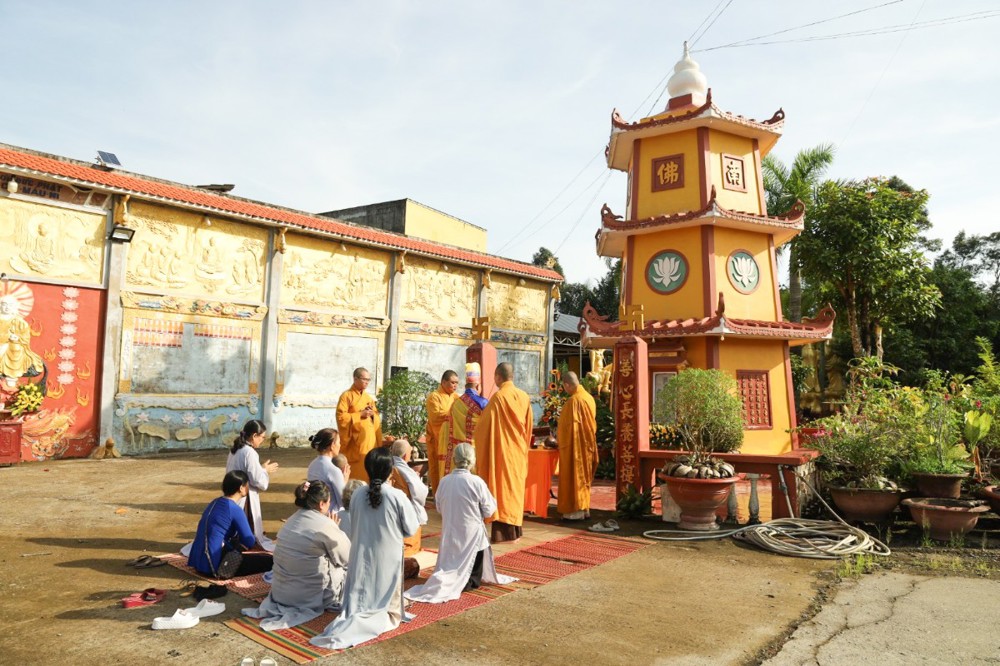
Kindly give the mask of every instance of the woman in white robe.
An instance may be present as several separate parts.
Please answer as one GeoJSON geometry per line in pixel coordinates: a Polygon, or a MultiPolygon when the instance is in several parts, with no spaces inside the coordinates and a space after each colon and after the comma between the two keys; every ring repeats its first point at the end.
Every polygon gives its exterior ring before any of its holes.
{"type": "Polygon", "coordinates": [[[279,532],[274,555],[271,591],[258,608],[244,608],[243,615],[261,619],[260,628],[270,631],[290,628],[319,617],[326,609],[340,609],[350,549],[350,541],[329,516],[331,493],[322,481],[310,480],[295,489],[295,505],[301,508],[287,520],[279,532]]]}
{"type": "Polygon", "coordinates": [[[254,419],[247,422],[233,444],[227,460],[226,472],[237,470],[245,472],[250,480],[250,493],[240,506],[245,509],[249,505],[248,517],[259,545],[271,553],[274,549],[274,542],[264,535],[260,498],[260,493],[267,490],[270,480],[270,476],[278,467],[278,463],[267,460],[262,465],[256,450],[265,440],[266,426],[262,421],[254,419]]]}
{"type": "Polygon", "coordinates": [[[369,641],[395,628],[405,619],[402,594],[403,572],[403,537],[414,535],[419,526],[412,504],[404,494],[386,483],[392,471],[392,456],[385,448],[375,448],[365,456],[365,467],[372,485],[359,488],[352,494],[349,509],[352,523],[351,546],[342,613],[321,632],[310,640],[312,644],[329,649],[343,649],[369,641]]]}
{"type": "Polygon", "coordinates": [[[435,571],[425,584],[413,587],[404,594],[407,599],[427,603],[441,603],[458,599],[463,591],[477,587],[480,583],[509,584],[517,579],[496,573],[492,550],[484,521],[496,511],[496,502],[482,478],[470,471],[475,466],[475,448],[466,442],[454,448],[452,471],[442,479],[435,497],[435,506],[442,516],[442,535],[435,571]]]}
{"type": "Polygon", "coordinates": [[[340,452],[339,432],[333,428],[325,428],[309,437],[310,446],[318,452],[317,457],[308,465],[306,479],[322,481],[330,490],[330,512],[331,516],[342,508],[342,495],[346,482],[344,472],[333,462],[340,452]]]}

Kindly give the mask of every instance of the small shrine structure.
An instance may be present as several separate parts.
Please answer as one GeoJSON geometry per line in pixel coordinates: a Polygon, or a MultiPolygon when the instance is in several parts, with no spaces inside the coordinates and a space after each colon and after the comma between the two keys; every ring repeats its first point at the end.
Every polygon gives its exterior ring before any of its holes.
{"type": "MultiPolygon", "coordinates": [[[[648,489],[657,467],[674,454],[649,449],[648,424],[657,393],[677,373],[688,367],[723,370],[736,378],[745,410],[745,439],[740,453],[724,455],[742,472],[784,473],[795,503],[795,468],[812,458],[798,444],[789,348],[831,338],[835,314],[829,306],[800,323],[783,320],[778,284],[776,250],[803,230],[804,206],[799,201],[787,216],[768,216],[760,162],[780,138],[785,116],[781,109],[762,122],[721,110],[713,101],[711,89],[686,47],[668,83],[669,101],[664,112],[629,124],[615,110],[606,154],[608,167],[628,173],[628,188],[624,215],[603,206],[596,239],[598,255],[623,260],[620,309],[617,320],[586,305],[580,330],[588,348],[614,348],[617,481],[619,497],[631,484],[648,489]]],[[[774,486],[772,515],[787,515],[784,497],[774,486]]]]}

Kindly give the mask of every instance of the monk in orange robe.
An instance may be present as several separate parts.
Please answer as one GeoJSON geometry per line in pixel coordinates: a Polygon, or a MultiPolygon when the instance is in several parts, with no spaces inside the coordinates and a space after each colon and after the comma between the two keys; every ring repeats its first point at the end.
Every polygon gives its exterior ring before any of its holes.
{"type": "Polygon", "coordinates": [[[443,470],[445,463],[445,451],[440,449],[439,445],[440,433],[442,425],[449,415],[453,403],[456,398],[456,392],[459,380],[458,375],[454,370],[448,370],[443,374],[439,387],[428,395],[425,404],[428,417],[425,442],[427,447],[429,484],[432,489],[436,491],[443,475],[443,470]]]}
{"type": "Polygon", "coordinates": [[[366,368],[358,368],[353,371],[353,386],[341,395],[336,410],[336,416],[342,452],[347,458],[352,470],[352,477],[368,482],[368,477],[364,467],[364,459],[368,452],[382,444],[381,419],[372,396],[365,391],[372,377],[366,368]]]}
{"type": "Polygon", "coordinates": [[[564,391],[570,395],[559,412],[557,435],[559,454],[558,510],[564,520],[581,520],[589,516],[592,484],[598,460],[598,452],[596,438],[596,404],[589,392],[581,385],[577,375],[571,371],[563,375],[562,383],[564,391]]]}
{"type": "Polygon", "coordinates": [[[533,416],[528,395],[513,383],[513,366],[509,363],[500,363],[496,370],[495,379],[498,389],[488,403],[475,429],[474,440],[477,457],[477,472],[497,501],[497,509],[492,518],[492,542],[517,541],[522,534],[525,489],[528,466],[528,451],[533,438],[533,416]]]}

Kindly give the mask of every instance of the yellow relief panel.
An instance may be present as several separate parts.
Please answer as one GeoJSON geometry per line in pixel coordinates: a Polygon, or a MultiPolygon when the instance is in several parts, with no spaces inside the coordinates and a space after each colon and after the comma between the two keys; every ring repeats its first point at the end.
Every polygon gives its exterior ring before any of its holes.
{"type": "Polygon", "coordinates": [[[106,215],[68,209],[60,207],[26,202],[6,197],[0,199],[0,264],[5,272],[23,275],[35,275],[53,279],[64,279],[97,284],[101,283],[104,258],[106,215]]]}
{"type": "Polygon", "coordinates": [[[717,202],[724,208],[758,214],[762,211],[752,139],[742,137],[717,131],[709,131],[710,181],[716,190],[717,202]]]}
{"type": "Polygon", "coordinates": [[[640,139],[637,144],[638,151],[637,170],[632,176],[637,187],[638,201],[632,203],[635,217],[641,219],[653,216],[691,211],[701,208],[699,161],[696,129],[683,132],[640,139]],[[683,156],[679,161],[675,156],[683,156]]]}
{"type": "Polygon", "coordinates": [[[282,306],[341,311],[384,317],[387,313],[388,287],[390,254],[304,235],[288,234],[283,262],[280,302],[282,306]]]}
{"type": "Polygon", "coordinates": [[[267,257],[267,229],[172,208],[138,202],[129,204],[127,223],[137,230],[128,251],[126,282],[129,288],[147,292],[154,291],[162,293],[200,295],[258,302],[263,302],[267,257]]]}
{"type": "Polygon", "coordinates": [[[513,277],[494,274],[488,298],[488,310],[491,326],[495,328],[543,332],[547,331],[548,307],[548,287],[544,285],[513,277]]]}
{"type": "Polygon", "coordinates": [[[403,276],[401,315],[405,320],[447,322],[469,326],[477,311],[476,289],[479,275],[471,270],[448,265],[446,271],[442,262],[414,257],[406,261],[406,271],[403,276]]]}
{"type": "MultiPolygon", "coordinates": [[[[703,259],[700,228],[695,227],[663,231],[635,236],[632,268],[625,288],[631,296],[630,303],[643,305],[645,320],[687,318],[700,318],[704,316],[703,259]]],[[[610,314],[614,320],[616,313],[601,313],[610,314]]]]}
{"type": "Polygon", "coordinates": [[[791,451],[791,438],[787,430],[791,428],[784,356],[784,341],[750,340],[728,337],[720,342],[720,368],[735,378],[737,370],[766,371],[768,378],[771,418],[771,429],[744,430],[744,442],[740,452],[750,454],[779,454],[791,451]]]}
{"type": "Polygon", "coordinates": [[[714,231],[715,237],[715,261],[717,290],[724,294],[727,317],[773,321],[777,319],[774,292],[774,276],[770,265],[769,234],[716,227],[714,231]]]}

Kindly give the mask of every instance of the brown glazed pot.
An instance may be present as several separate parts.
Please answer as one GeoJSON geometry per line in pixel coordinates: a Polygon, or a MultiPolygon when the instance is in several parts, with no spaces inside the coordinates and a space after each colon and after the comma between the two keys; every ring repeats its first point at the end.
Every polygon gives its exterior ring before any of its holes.
{"type": "Polygon", "coordinates": [[[671,496],[681,509],[681,519],[678,525],[679,529],[702,531],[717,530],[716,510],[726,503],[733,484],[739,480],[739,476],[719,479],[695,479],[669,476],[664,478],[671,496]]]}
{"type": "Polygon", "coordinates": [[[884,522],[889,520],[893,512],[900,502],[901,496],[898,491],[888,490],[839,488],[831,488],[830,491],[835,504],[846,521],[865,522],[884,522]]]}
{"type": "Polygon", "coordinates": [[[993,512],[1000,516],[1000,486],[994,485],[983,488],[980,492],[980,496],[988,502],[990,507],[993,512]]]}
{"type": "Polygon", "coordinates": [[[980,514],[990,510],[987,506],[971,504],[967,501],[936,498],[911,498],[903,500],[903,505],[909,507],[912,516],[917,525],[928,529],[930,538],[941,541],[948,541],[955,537],[961,536],[969,532],[976,526],[980,514]]]}
{"type": "Polygon", "coordinates": [[[962,481],[968,477],[968,473],[962,474],[947,474],[913,473],[912,475],[920,495],[927,498],[945,498],[956,499],[960,498],[962,481]]]}

